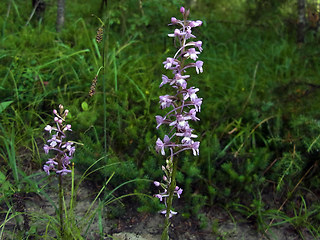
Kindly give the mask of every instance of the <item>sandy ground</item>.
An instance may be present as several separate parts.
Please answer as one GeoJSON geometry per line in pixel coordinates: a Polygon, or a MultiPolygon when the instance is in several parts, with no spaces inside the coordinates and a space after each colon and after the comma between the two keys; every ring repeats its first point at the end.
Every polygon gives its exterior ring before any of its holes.
{"type": "MultiPolygon", "coordinates": [[[[232,219],[223,209],[215,208],[210,209],[206,209],[203,213],[208,220],[207,226],[201,230],[197,219],[193,218],[186,219],[179,215],[175,216],[172,220],[170,232],[170,238],[176,240],[212,240],[216,239],[225,240],[260,240],[264,239],[281,240],[294,240],[303,239],[294,229],[289,225],[281,225],[277,228],[271,228],[268,232],[267,237],[260,234],[256,230],[255,225],[235,212],[232,219]]],[[[164,221],[163,215],[146,213],[138,213],[126,205],[126,212],[119,218],[109,219],[106,213],[102,218],[102,222],[104,235],[104,239],[117,240],[154,240],[161,239],[162,225],[164,221]]],[[[48,201],[38,195],[34,195],[25,198],[25,211],[31,213],[43,213],[55,216],[55,209],[48,201]]],[[[89,184],[82,184],[79,189],[75,211],[79,217],[83,216],[92,202],[96,193],[89,184]]],[[[57,180],[53,177],[51,182],[45,187],[47,195],[57,204],[57,180]]],[[[96,218],[90,227],[89,233],[86,239],[91,240],[99,239],[99,225],[96,218]]],[[[15,227],[16,222],[10,221],[6,226],[3,239],[15,239],[9,234],[15,227]]],[[[45,232],[45,222],[39,222],[37,232],[41,234],[45,232]]],[[[309,240],[314,239],[306,230],[304,233],[304,240],[309,240]]],[[[68,205],[69,197],[66,193],[66,202],[68,205]]],[[[96,204],[93,209],[98,206],[96,204]]]]}

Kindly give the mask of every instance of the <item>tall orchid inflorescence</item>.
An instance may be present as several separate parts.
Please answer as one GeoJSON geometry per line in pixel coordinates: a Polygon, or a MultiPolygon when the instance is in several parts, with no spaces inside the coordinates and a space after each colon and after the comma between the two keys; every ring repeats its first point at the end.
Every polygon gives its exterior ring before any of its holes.
{"type": "Polygon", "coordinates": [[[159,137],[156,142],[156,150],[165,156],[165,149],[169,148],[172,156],[177,154],[182,151],[189,149],[192,149],[194,155],[199,155],[199,148],[200,142],[193,141],[192,138],[196,138],[198,135],[193,134],[188,122],[190,120],[196,121],[201,120],[196,117],[197,112],[200,112],[202,102],[202,98],[197,97],[198,88],[193,87],[187,88],[187,82],[189,81],[190,75],[184,75],[186,69],[194,67],[198,74],[203,72],[203,62],[197,59],[202,49],[202,41],[192,41],[186,42],[191,38],[195,38],[191,30],[194,27],[201,26],[202,24],[201,20],[193,21],[187,20],[189,13],[189,9],[187,12],[182,6],[180,12],[183,14],[184,20],[177,20],[175,17],[171,18],[171,25],[178,25],[182,27],[175,30],[173,34],[168,34],[169,37],[174,37],[179,42],[180,46],[173,58],[167,58],[167,60],[163,62],[165,68],[172,71],[173,78],[171,79],[165,75],[162,75],[162,81],[160,87],[168,83],[177,92],[173,95],[166,95],[160,96],[160,106],[162,109],[172,107],[173,109],[168,112],[165,116],[156,116],[157,125],[157,129],[163,124],[167,124],[171,127],[170,136],[165,135],[163,141],[159,137]],[[172,141],[173,137],[178,137],[183,138],[179,141],[172,141]],[[185,62],[189,59],[196,61],[189,63],[185,62]],[[195,51],[197,47],[199,51],[195,51]]]}
{"type": "Polygon", "coordinates": [[[72,171],[67,169],[68,165],[69,165],[73,155],[75,151],[75,146],[73,146],[74,142],[69,141],[65,141],[66,136],[65,131],[71,131],[71,125],[65,123],[65,119],[69,111],[64,109],[63,105],[59,105],[59,113],[55,108],[53,111],[54,116],[55,114],[54,121],[57,127],[53,127],[49,125],[45,126],[45,130],[52,134],[50,139],[47,141],[50,145],[44,144],[44,150],[47,155],[51,149],[56,152],[56,156],[52,158],[49,158],[43,168],[45,172],[49,175],[50,171],[54,171],[58,174],[65,175],[72,171]]]}
{"type": "Polygon", "coordinates": [[[178,46],[178,49],[173,58],[169,57],[163,63],[166,70],[171,70],[173,77],[171,78],[165,75],[162,75],[161,87],[167,84],[171,86],[176,92],[171,95],[167,94],[159,97],[161,109],[172,108],[163,116],[156,116],[157,125],[157,129],[164,124],[168,125],[171,129],[167,135],[165,135],[162,141],[159,137],[156,142],[156,151],[161,153],[162,155],[166,155],[166,149],[169,149],[170,155],[167,160],[166,167],[162,166],[165,175],[163,178],[165,183],[153,182],[157,186],[161,186],[165,191],[154,196],[165,202],[166,210],[162,211],[166,217],[165,229],[163,234],[162,239],[168,239],[169,218],[176,213],[171,208],[173,195],[177,195],[179,199],[183,189],[176,186],[175,177],[177,166],[177,158],[172,157],[185,150],[191,150],[195,156],[199,154],[199,148],[200,142],[192,140],[198,136],[193,134],[193,130],[189,124],[189,120],[196,121],[201,120],[195,116],[201,110],[202,98],[198,98],[197,93],[200,90],[194,86],[188,87],[188,83],[190,80],[190,75],[185,75],[187,68],[195,68],[197,74],[203,73],[203,61],[197,60],[198,56],[202,50],[202,41],[191,40],[197,37],[192,34],[192,28],[203,25],[201,20],[194,21],[188,20],[189,10],[186,11],[184,7],[179,8],[183,16],[183,20],[179,20],[172,16],[170,25],[176,25],[179,27],[175,29],[173,34],[168,34],[169,37],[173,37],[178,46]]]}

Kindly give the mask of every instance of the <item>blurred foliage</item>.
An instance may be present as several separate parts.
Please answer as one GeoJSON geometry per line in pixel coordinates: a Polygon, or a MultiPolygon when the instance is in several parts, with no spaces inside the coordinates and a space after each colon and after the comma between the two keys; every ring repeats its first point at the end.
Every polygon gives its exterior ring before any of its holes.
{"type": "MultiPolygon", "coordinates": [[[[116,171],[110,186],[115,186],[134,178],[158,180],[162,177],[161,167],[165,159],[155,153],[154,144],[157,137],[165,134],[162,130],[156,131],[155,115],[164,113],[158,107],[158,96],[163,94],[164,90],[158,88],[163,70],[162,62],[173,54],[173,43],[166,35],[174,30],[168,24],[172,16],[179,18],[179,8],[183,1],[150,0],[146,1],[131,0],[109,1],[107,7],[102,8],[100,0],[87,1],[81,0],[67,1],[65,27],[59,35],[55,31],[55,1],[48,0],[44,20],[39,23],[35,18],[26,24],[32,10],[31,1],[12,0],[0,2],[1,47],[0,52],[0,103],[10,102],[4,110],[0,108],[1,122],[5,128],[15,129],[15,143],[17,165],[25,171],[30,171],[22,161],[26,161],[25,154],[29,154],[29,166],[34,170],[42,167],[40,156],[43,143],[43,128],[51,121],[52,109],[61,103],[70,110],[70,120],[73,126],[72,139],[84,143],[83,147],[78,147],[74,160],[78,169],[83,171],[99,158],[105,157],[98,167],[113,163],[110,167],[100,169],[92,180],[101,182],[116,171]],[[100,23],[92,14],[100,17],[105,24],[105,68],[98,77],[96,93],[91,99],[88,94],[92,80],[102,63],[102,46],[95,43],[95,35],[100,23]],[[107,99],[107,154],[103,148],[103,80],[105,80],[107,99]]],[[[261,206],[265,194],[272,194],[277,201],[285,201],[287,194],[298,184],[297,193],[313,192],[318,198],[309,205],[317,210],[319,193],[318,186],[320,181],[318,173],[320,138],[319,110],[319,38],[306,30],[306,44],[298,47],[295,40],[296,8],[294,1],[236,0],[227,1],[191,0],[185,2],[191,9],[191,19],[203,19],[203,26],[195,31],[198,40],[203,40],[204,50],[200,57],[205,62],[203,74],[197,75],[190,71],[194,85],[200,88],[199,94],[204,100],[199,122],[192,126],[200,137],[200,157],[194,157],[190,152],[180,155],[177,182],[184,190],[182,201],[186,202],[184,211],[196,214],[205,205],[239,203],[256,213],[255,205],[261,206]],[[311,168],[308,176],[303,175],[311,168]]],[[[153,195],[156,190],[148,183],[137,182],[126,186],[123,191],[138,191],[153,195]]],[[[140,210],[158,209],[157,203],[142,198],[140,210]]],[[[0,173],[6,173],[9,167],[5,156],[2,152],[0,173]]],[[[260,214],[257,223],[262,224],[260,214]]],[[[313,219],[317,224],[320,219],[313,219]]]]}

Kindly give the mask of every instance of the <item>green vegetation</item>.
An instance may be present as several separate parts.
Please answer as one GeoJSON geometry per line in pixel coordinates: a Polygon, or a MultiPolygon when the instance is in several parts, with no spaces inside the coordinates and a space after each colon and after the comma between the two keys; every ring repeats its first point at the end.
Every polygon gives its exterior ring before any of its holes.
{"type": "MultiPolygon", "coordinates": [[[[119,194],[140,193],[151,195],[155,193],[151,182],[162,177],[161,167],[165,159],[154,151],[155,142],[161,131],[156,131],[155,115],[160,114],[158,98],[163,92],[159,87],[163,70],[162,62],[174,52],[170,39],[166,37],[173,29],[167,26],[172,16],[176,16],[182,1],[151,0],[147,1],[130,0],[108,1],[107,8],[101,11],[101,0],[86,1],[82,0],[66,1],[66,20],[63,30],[59,33],[55,32],[56,1],[48,0],[44,19],[39,22],[34,16],[26,26],[32,10],[31,1],[9,0],[0,2],[0,181],[1,188],[0,201],[6,211],[1,213],[3,220],[15,217],[20,221],[25,215],[16,209],[13,202],[15,194],[34,192],[42,196],[46,193],[33,178],[44,173],[38,173],[46,160],[43,152],[44,128],[52,118],[52,110],[61,103],[70,110],[69,120],[74,128],[71,137],[84,145],[78,147],[74,158],[75,168],[82,173],[99,159],[95,173],[85,178],[102,184],[110,179],[101,196],[103,201],[120,185],[126,182],[119,194]],[[95,41],[96,32],[101,25],[96,16],[100,17],[105,24],[103,46],[95,41]],[[92,80],[102,66],[97,82],[95,95],[88,97],[92,80]],[[137,181],[143,179],[151,181],[137,181]]],[[[221,205],[228,211],[236,211],[253,220],[260,232],[272,231],[272,227],[288,222],[303,236],[305,228],[316,238],[320,238],[319,165],[320,131],[319,109],[320,95],[319,33],[306,28],[304,45],[296,45],[296,4],[292,1],[271,1],[267,4],[262,0],[198,0],[195,5],[191,0],[184,6],[192,8],[190,19],[201,19],[205,24],[195,33],[203,42],[204,74],[195,77],[203,102],[199,125],[193,126],[201,141],[199,157],[191,157],[192,153],[180,154],[178,183],[184,190],[182,199],[184,203],[183,216],[196,215],[201,226],[205,221],[203,215],[197,215],[203,206],[221,205]]],[[[159,203],[141,195],[136,202],[140,211],[158,211],[159,203]]],[[[5,224],[0,224],[0,238],[5,228],[5,224]]],[[[35,233],[30,230],[27,234],[31,235],[35,233]]]]}

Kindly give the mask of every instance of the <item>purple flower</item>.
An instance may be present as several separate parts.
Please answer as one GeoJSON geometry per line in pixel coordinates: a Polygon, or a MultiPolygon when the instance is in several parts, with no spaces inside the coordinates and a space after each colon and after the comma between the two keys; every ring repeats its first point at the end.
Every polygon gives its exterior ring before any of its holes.
{"type": "Polygon", "coordinates": [[[197,97],[196,92],[200,91],[199,90],[198,88],[192,87],[188,89],[187,90],[184,96],[184,100],[187,100],[189,97],[191,101],[195,100],[197,97]]]}
{"type": "Polygon", "coordinates": [[[57,174],[66,175],[67,173],[71,173],[71,170],[68,170],[64,167],[63,169],[59,170],[56,171],[57,174]]]}
{"type": "MultiPolygon", "coordinates": [[[[172,210],[170,210],[169,217],[170,218],[174,215],[176,215],[178,213],[172,210]]],[[[159,212],[162,214],[165,214],[166,216],[166,212],[167,210],[166,209],[159,212]]]]}
{"type": "Polygon", "coordinates": [[[43,169],[49,176],[50,174],[50,170],[54,169],[55,168],[51,165],[45,165],[44,164],[43,169]]]}
{"type": "Polygon", "coordinates": [[[172,69],[174,64],[176,67],[178,64],[177,60],[173,58],[167,58],[167,60],[163,62],[164,66],[164,68],[168,69],[172,69]]]}
{"type": "Polygon", "coordinates": [[[61,160],[62,164],[65,166],[69,165],[70,163],[70,159],[71,161],[72,157],[67,155],[68,154],[64,154],[61,160]]]}
{"type": "Polygon", "coordinates": [[[53,160],[55,159],[47,159],[49,160],[45,163],[49,165],[54,165],[52,166],[57,165],[59,164],[55,161],[53,160]]]}
{"type": "Polygon", "coordinates": [[[155,197],[159,198],[160,202],[161,200],[162,202],[163,198],[161,194],[156,194],[155,197]]]}
{"type": "Polygon", "coordinates": [[[55,135],[51,136],[53,137],[46,142],[50,143],[50,147],[54,147],[53,148],[62,142],[61,141],[59,138],[56,137],[58,137],[56,133],[55,135]]]}
{"type": "Polygon", "coordinates": [[[187,39],[191,38],[195,38],[197,37],[193,35],[191,29],[190,25],[189,27],[188,25],[186,32],[185,38],[187,39]]]}
{"type": "Polygon", "coordinates": [[[55,128],[53,128],[49,125],[47,125],[44,129],[50,133],[51,133],[51,131],[55,128]]]}
{"type": "Polygon", "coordinates": [[[195,45],[199,50],[201,53],[203,49],[202,48],[202,41],[197,41],[196,43],[195,41],[195,45]]]}
{"type": "Polygon", "coordinates": [[[72,131],[71,126],[70,124],[67,124],[64,129],[65,132],[67,130],[72,131]]]}
{"type": "Polygon", "coordinates": [[[159,100],[162,109],[166,108],[171,106],[173,101],[171,96],[169,95],[163,95],[165,96],[161,96],[159,97],[160,101],[159,100]]]}
{"type": "Polygon", "coordinates": [[[201,108],[202,100],[202,98],[197,98],[193,100],[192,103],[194,105],[197,112],[200,112],[201,108]]]}
{"type": "Polygon", "coordinates": [[[192,60],[196,60],[198,57],[197,55],[201,53],[197,51],[196,52],[195,48],[191,48],[186,51],[188,52],[184,54],[184,57],[188,57],[192,59],[192,60]]]}
{"type": "Polygon", "coordinates": [[[165,155],[165,149],[164,151],[165,145],[166,143],[167,145],[170,141],[169,137],[166,135],[165,134],[164,141],[163,143],[162,140],[159,138],[157,139],[156,144],[156,151],[158,152],[160,151],[162,155],[165,155]]]}
{"type": "Polygon", "coordinates": [[[202,25],[202,21],[201,20],[197,20],[195,21],[191,21],[189,24],[190,27],[197,27],[202,25]]]}
{"type": "Polygon", "coordinates": [[[176,74],[175,75],[175,81],[176,85],[182,87],[184,89],[186,89],[187,85],[187,82],[184,80],[190,77],[190,75],[188,75],[182,76],[182,75],[178,73],[176,74]]]}
{"type": "Polygon", "coordinates": [[[203,67],[202,69],[203,63],[203,61],[197,61],[195,64],[197,74],[204,72],[203,71],[203,67]]]}
{"type": "Polygon", "coordinates": [[[171,81],[173,81],[166,76],[167,75],[162,75],[162,81],[159,87],[161,87],[166,84],[170,82],[171,81]]]}
{"type": "Polygon", "coordinates": [[[192,144],[192,148],[193,154],[194,156],[199,155],[199,148],[200,142],[195,142],[192,144]]]}
{"type": "Polygon", "coordinates": [[[44,147],[45,154],[48,154],[50,149],[50,147],[49,146],[45,144],[44,147]]]}
{"type": "Polygon", "coordinates": [[[161,152],[162,155],[165,155],[165,149],[164,151],[165,146],[161,139],[159,137],[156,142],[156,150],[157,152],[161,152]]]}
{"type": "Polygon", "coordinates": [[[199,121],[200,119],[196,117],[196,113],[197,113],[196,109],[191,109],[187,115],[189,116],[186,118],[190,119],[189,118],[194,121],[199,121]]]}
{"type": "Polygon", "coordinates": [[[181,32],[179,29],[175,29],[174,33],[172,34],[168,34],[169,37],[177,37],[182,36],[186,34],[185,32],[181,32]]]}
{"type": "Polygon", "coordinates": [[[180,198],[181,195],[183,191],[183,189],[182,189],[177,186],[176,185],[175,192],[176,193],[178,198],[180,198]]]}
{"type": "Polygon", "coordinates": [[[61,146],[61,148],[65,148],[69,153],[69,156],[73,155],[73,154],[75,151],[75,147],[71,145],[73,145],[73,142],[66,142],[65,144],[61,146]]]}

